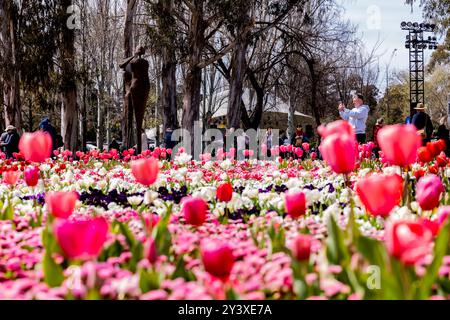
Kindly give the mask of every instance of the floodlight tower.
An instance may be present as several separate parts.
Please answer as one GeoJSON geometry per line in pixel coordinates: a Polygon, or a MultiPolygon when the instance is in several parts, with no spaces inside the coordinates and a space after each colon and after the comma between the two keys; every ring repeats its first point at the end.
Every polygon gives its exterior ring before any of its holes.
{"type": "Polygon", "coordinates": [[[436,36],[429,36],[425,40],[424,33],[427,32],[434,32],[436,28],[435,24],[412,22],[401,22],[401,29],[406,31],[410,34],[406,35],[405,48],[409,50],[409,60],[410,82],[410,115],[413,116],[416,107],[418,103],[425,103],[424,93],[425,89],[424,82],[424,50],[428,49],[431,50],[436,50],[438,45],[436,36]]]}

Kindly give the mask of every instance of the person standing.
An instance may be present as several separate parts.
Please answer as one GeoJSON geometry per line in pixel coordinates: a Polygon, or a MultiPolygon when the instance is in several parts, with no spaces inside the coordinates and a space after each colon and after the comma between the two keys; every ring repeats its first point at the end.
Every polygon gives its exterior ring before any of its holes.
{"type": "Polygon", "coordinates": [[[415,115],[413,116],[412,123],[417,129],[421,135],[422,137],[423,143],[424,145],[431,140],[432,135],[434,130],[433,125],[431,119],[427,113],[425,112],[426,108],[424,104],[423,103],[419,103],[415,109],[417,111],[415,115]]]}
{"type": "Polygon", "coordinates": [[[18,133],[16,128],[13,126],[9,125],[6,129],[7,131],[7,135],[5,141],[6,142],[1,142],[1,146],[4,147],[5,153],[7,157],[8,158],[12,158],[14,157],[14,153],[18,153],[19,151],[19,145],[20,137],[18,133]]]}
{"type": "Polygon", "coordinates": [[[147,151],[149,149],[148,146],[148,139],[147,135],[145,131],[145,129],[142,129],[141,137],[142,151],[147,151]]]}
{"type": "Polygon", "coordinates": [[[342,119],[349,122],[352,127],[354,128],[357,140],[361,144],[366,143],[367,136],[366,135],[366,124],[368,117],[370,109],[368,105],[364,104],[364,98],[362,94],[354,94],[353,99],[354,109],[350,110],[342,103],[339,106],[339,112],[342,119]]]}
{"type": "Polygon", "coordinates": [[[271,149],[273,145],[273,136],[272,129],[273,128],[269,127],[266,133],[266,144],[267,150],[266,154],[269,158],[271,155],[271,149]]]}
{"type": "Polygon", "coordinates": [[[52,140],[52,150],[57,150],[59,146],[58,139],[58,135],[56,130],[53,126],[48,118],[44,118],[39,125],[39,129],[40,129],[45,132],[46,132],[51,136],[52,140]]]}
{"type": "Polygon", "coordinates": [[[377,158],[378,158],[380,149],[379,147],[378,140],[378,133],[384,126],[384,120],[383,118],[379,118],[374,126],[373,131],[373,139],[375,147],[374,148],[374,153],[376,157],[377,158]]]}

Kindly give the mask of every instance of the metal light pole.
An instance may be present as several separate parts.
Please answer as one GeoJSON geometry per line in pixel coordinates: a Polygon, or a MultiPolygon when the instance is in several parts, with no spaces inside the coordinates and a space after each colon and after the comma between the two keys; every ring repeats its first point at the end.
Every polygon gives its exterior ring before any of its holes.
{"type": "Polygon", "coordinates": [[[413,22],[401,22],[401,29],[406,31],[410,34],[406,35],[405,48],[409,50],[410,87],[410,115],[413,116],[414,110],[418,103],[425,103],[424,92],[425,88],[424,83],[424,49],[437,50],[437,38],[429,36],[427,40],[424,37],[424,32],[434,32],[436,28],[435,24],[413,22]]]}
{"type": "Polygon", "coordinates": [[[389,89],[389,69],[393,59],[397,51],[397,48],[395,48],[392,53],[388,64],[386,68],[386,95],[387,113],[387,119],[386,124],[389,124],[390,116],[390,108],[389,89]]]}

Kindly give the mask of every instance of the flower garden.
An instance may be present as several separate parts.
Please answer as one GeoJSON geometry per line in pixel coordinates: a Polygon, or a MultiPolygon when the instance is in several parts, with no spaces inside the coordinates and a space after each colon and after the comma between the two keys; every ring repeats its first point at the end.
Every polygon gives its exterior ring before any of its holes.
{"type": "Polygon", "coordinates": [[[442,140],[423,145],[414,127],[401,125],[386,127],[379,133],[380,159],[373,156],[374,143],[357,146],[352,129],[346,122],[339,121],[318,129],[323,139],[319,148],[322,160],[305,143],[301,149],[290,146],[272,148],[272,154],[280,155],[276,161],[234,160],[232,152],[221,152],[217,160],[203,154],[202,161],[195,161],[181,150],[170,160],[171,150],[157,149],[135,156],[132,150],[122,152],[56,152],[51,158],[51,139],[43,133],[24,134],[16,160],[0,160],[3,179],[0,188],[0,299],[95,299],[190,300],[213,299],[271,300],[318,299],[448,299],[450,295],[450,231],[449,160],[445,155],[442,140]]]}

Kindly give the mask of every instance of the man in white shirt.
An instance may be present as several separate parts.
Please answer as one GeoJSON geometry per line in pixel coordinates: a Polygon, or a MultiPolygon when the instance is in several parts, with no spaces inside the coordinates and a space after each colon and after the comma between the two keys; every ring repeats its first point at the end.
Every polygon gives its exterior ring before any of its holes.
{"type": "Polygon", "coordinates": [[[348,121],[355,131],[356,137],[358,142],[362,144],[366,143],[366,124],[370,109],[369,106],[364,104],[364,97],[360,94],[355,94],[353,97],[353,103],[355,108],[351,110],[347,109],[344,104],[341,103],[339,106],[339,112],[342,119],[348,121]]]}

